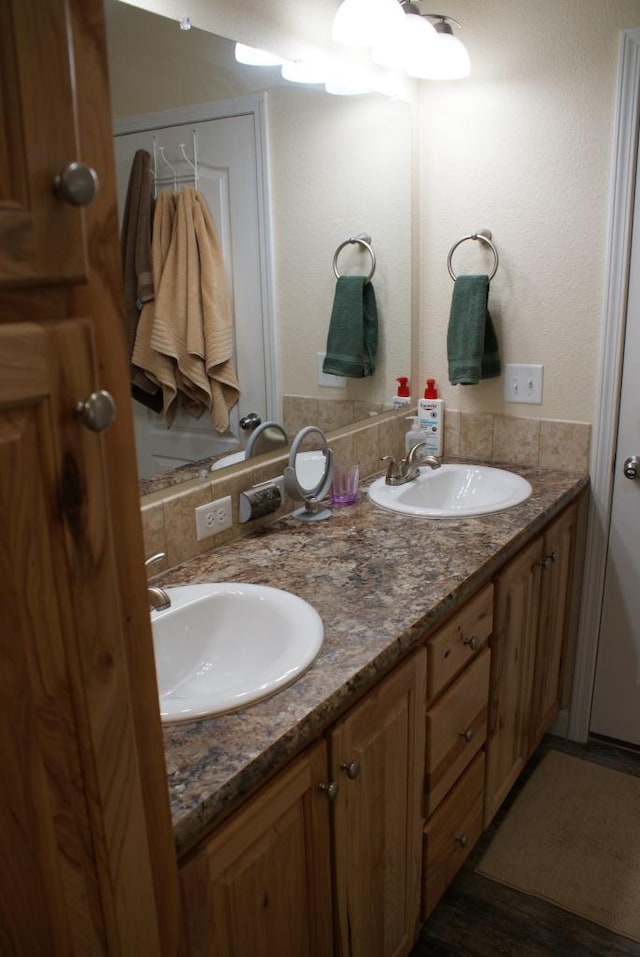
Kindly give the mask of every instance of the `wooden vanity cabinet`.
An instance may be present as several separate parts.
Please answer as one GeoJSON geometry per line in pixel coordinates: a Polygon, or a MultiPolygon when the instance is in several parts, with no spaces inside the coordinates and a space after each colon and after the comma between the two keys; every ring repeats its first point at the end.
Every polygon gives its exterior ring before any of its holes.
{"type": "Polygon", "coordinates": [[[426,716],[425,824],[423,838],[423,881],[421,917],[426,920],[477,842],[482,831],[482,819],[489,682],[491,652],[487,646],[493,627],[493,585],[489,584],[482,589],[429,638],[427,643],[429,700],[426,716]]]}
{"type": "Polygon", "coordinates": [[[422,784],[424,768],[425,649],[420,650],[380,682],[333,727],[322,740],[288,766],[215,831],[181,866],[180,875],[188,954],[215,957],[287,957],[343,955],[349,957],[401,957],[410,951],[418,931],[421,863],[420,852],[422,784]]]}
{"type": "Polygon", "coordinates": [[[418,932],[420,904],[422,803],[425,740],[424,729],[426,652],[422,648],[382,681],[334,727],[329,736],[332,778],[340,782],[340,791],[333,805],[334,845],[337,937],[335,954],[346,957],[399,957],[410,952],[418,932]]]}
{"type": "Polygon", "coordinates": [[[320,785],[327,786],[327,758],[325,741],[321,741],[299,757],[217,830],[180,868],[180,877],[188,955],[217,957],[298,957],[303,954],[312,957],[325,957],[333,953],[332,899],[330,853],[329,802],[320,785]]]}
{"type": "Polygon", "coordinates": [[[523,549],[496,578],[494,630],[490,645],[492,652],[485,798],[484,827],[488,826],[531,755],[555,719],[559,708],[562,660],[566,643],[568,598],[570,589],[577,506],[572,504],[550,524],[544,533],[523,549]]]}

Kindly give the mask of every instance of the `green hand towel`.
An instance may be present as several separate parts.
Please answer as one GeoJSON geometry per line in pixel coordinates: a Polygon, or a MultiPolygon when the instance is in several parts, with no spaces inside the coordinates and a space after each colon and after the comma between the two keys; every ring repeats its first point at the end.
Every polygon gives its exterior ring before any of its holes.
{"type": "Polygon", "coordinates": [[[373,286],[366,276],[341,276],[337,281],[327,340],[326,353],[323,365],[323,372],[347,377],[360,378],[372,375],[375,371],[378,341],[378,319],[377,306],[373,286]]]}
{"type": "Polygon", "coordinates": [[[488,307],[489,280],[487,275],[462,275],[455,279],[447,336],[449,379],[451,384],[476,384],[482,379],[499,376],[501,371],[498,342],[488,307]]]}

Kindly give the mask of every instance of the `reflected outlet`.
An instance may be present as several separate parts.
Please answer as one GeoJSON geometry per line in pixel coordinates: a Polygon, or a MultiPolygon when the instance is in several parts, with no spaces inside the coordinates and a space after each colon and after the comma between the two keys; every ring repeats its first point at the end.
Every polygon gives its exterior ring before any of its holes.
{"type": "Polygon", "coordinates": [[[208,538],[232,527],[232,503],[231,496],[227,496],[195,508],[196,537],[198,541],[208,538]]]}

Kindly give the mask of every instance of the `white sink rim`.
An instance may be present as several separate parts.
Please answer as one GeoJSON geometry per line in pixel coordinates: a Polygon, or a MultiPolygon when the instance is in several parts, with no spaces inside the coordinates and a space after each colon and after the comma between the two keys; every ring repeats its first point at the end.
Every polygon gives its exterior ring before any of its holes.
{"type": "Polygon", "coordinates": [[[163,723],[173,723],[224,714],[242,709],[273,695],[298,679],[313,663],[323,643],[324,627],[319,613],[302,598],[277,588],[241,582],[216,582],[165,588],[172,601],[171,608],[152,612],[151,617],[161,717],[163,723]],[[233,671],[241,658],[240,668],[247,668],[244,677],[233,671]],[[230,627],[221,620],[229,612],[234,616],[230,627]],[[191,659],[184,655],[190,644],[191,659]]]}
{"type": "Polygon", "coordinates": [[[526,479],[516,473],[491,466],[453,463],[443,465],[438,469],[422,467],[418,478],[399,486],[388,486],[383,477],[375,481],[369,488],[369,499],[382,509],[409,516],[443,519],[481,516],[506,510],[526,501],[532,493],[532,487],[526,479]]]}

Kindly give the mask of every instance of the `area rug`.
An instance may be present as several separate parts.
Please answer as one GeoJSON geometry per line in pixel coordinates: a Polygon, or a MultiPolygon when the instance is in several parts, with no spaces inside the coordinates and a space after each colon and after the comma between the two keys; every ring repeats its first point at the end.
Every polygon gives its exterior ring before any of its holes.
{"type": "Polygon", "coordinates": [[[640,778],[556,751],[550,751],[536,769],[509,811],[476,869],[478,873],[523,892],[543,899],[636,941],[640,941],[640,778]]]}

